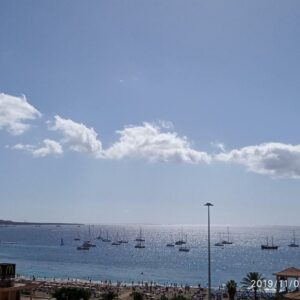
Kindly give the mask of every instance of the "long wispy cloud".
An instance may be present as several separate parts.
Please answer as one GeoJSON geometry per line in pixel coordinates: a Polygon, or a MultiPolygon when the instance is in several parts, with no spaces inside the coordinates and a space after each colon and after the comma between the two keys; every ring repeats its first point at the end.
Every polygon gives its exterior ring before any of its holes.
{"type": "MultiPolygon", "coordinates": [[[[112,145],[104,149],[96,131],[82,123],[56,115],[52,121],[48,122],[48,129],[58,135],[57,141],[50,139],[44,139],[40,145],[18,144],[10,148],[28,152],[34,157],[43,157],[51,155],[60,155],[67,151],[72,151],[89,154],[98,159],[114,160],[129,159],[140,159],[148,161],[190,163],[195,164],[215,162],[229,163],[241,165],[251,172],[277,177],[300,178],[300,145],[295,145],[273,142],[247,146],[227,151],[222,143],[212,144],[220,150],[219,154],[211,154],[195,149],[187,138],[175,132],[172,123],[161,121],[154,123],[145,122],[141,125],[133,126],[126,126],[121,130],[116,131],[118,138],[112,145]]],[[[17,97],[4,94],[0,94],[0,129],[4,129],[14,135],[19,135],[23,133],[31,126],[27,122],[41,117],[41,113],[27,101],[25,97],[17,97]]]]}
{"type": "Polygon", "coordinates": [[[19,135],[23,133],[28,130],[30,126],[27,121],[36,119],[41,117],[41,113],[33,106],[27,102],[25,96],[19,97],[8,95],[0,92],[0,129],[5,129],[10,133],[14,135],[19,135]]]}

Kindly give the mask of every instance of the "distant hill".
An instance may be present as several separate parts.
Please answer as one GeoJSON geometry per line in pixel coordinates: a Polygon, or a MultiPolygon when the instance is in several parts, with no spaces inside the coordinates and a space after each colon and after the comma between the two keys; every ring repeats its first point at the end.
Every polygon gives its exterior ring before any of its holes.
{"type": "Polygon", "coordinates": [[[9,220],[0,220],[0,226],[3,225],[82,225],[84,224],[76,223],[61,223],[41,222],[17,222],[9,220]]]}

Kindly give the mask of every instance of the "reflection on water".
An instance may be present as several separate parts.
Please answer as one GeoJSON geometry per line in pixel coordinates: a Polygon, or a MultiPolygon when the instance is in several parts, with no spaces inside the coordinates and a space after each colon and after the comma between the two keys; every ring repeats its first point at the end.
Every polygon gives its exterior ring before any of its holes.
{"type": "MultiPolygon", "coordinates": [[[[90,227],[91,235],[97,246],[87,251],[79,251],[75,248],[82,243],[73,239],[79,236],[82,239],[89,239],[89,226],[60,226],[43,226],[39,227],[31,226],[0,227],[0,240],[5,243],[0,243],[0,262],[16,262],[18,274],[40,277],[73,278],[100,280],[121,280],[126,282],[137,281],[154,281],[162,283],[171,282],[207,285],[207,228],[203,226],[169,226],[147,225],[142,226],[143,236],[146,240],[144,249],[138,249],[134,247],[140,230],[140,226],[105,226],[95,225],[90,227]],[[178,246],[166,248],[166,244],[175,241],[183,235],[187,234],[187,241],[191,252],[178,252],[178,246]],[[130,242],[115,246],[95,239],[101,232],[105,238],[108,231],[112,241],[117,234],[130,242]],[[64,246],[59,246],[63,237],[64,246]]],[[[218,286],[230,279],[235,279],[238,283],[248,271],[255,271],[263,273],[266,278],[274,279],[273,273],[289,266],[300,267],[300,248],[291,248],[287,246],[291,241],[293,230],[300,238],[300,227],[281,227],[230,227],[230,239],[235,243],[221,247],[212,247],[212,280],[214,286],[218,286]],[[265,243],[267,237],[274,236],[274,242],[279,245],[279,249],[275,251],[262,251],[259,246],[265,243]]],[[[212,245],[222,238],[227,239],[227,227],[212,227],[212,245]]]]}

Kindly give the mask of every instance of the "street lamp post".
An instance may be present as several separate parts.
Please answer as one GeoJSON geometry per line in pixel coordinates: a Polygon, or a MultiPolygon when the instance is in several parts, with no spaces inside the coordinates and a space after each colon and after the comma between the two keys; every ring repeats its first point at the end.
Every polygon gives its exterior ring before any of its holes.
{"type": "Polygon", "coordinates": [[[213,206],[213,204],[209,203],[207,203],[204,205],[208,207],[208,300],[211,300],[211,259],[210,242],[210,206],[213,206]]]}

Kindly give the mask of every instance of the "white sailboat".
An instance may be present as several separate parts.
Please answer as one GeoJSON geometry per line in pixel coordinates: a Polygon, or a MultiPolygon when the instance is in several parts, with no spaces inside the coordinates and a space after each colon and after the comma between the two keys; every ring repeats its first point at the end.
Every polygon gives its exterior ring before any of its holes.
{"type": "Polygon", "coordinates": [[[86,250],[86,251],[90,249],[90,245],[89,241],[86,241],[85,243],[84,241],[82,245],[77,247],[77,250],[86,250]]]}
{"type": "Polygon", "coordinates": [[[125,231],[123,231],[123,237],[119,239],[118,240],[119,243],[123,244],[127,244],[128,242],[128,241],[125,237],[125,231]]]}
{"type": "Polygon", "coordinates": [[[232,243],[234,242],[230,241],[229,232],[229,227],[227,227],[227,240],[222,240],[222,244],[225,245],[229,245],[234,244],[232,243]]]}
{"type": "Polygon", "coordinates": [[[165,245],[168,247],[175,247],[175,244],[173,240],[172,236],[172,234],[170,240],[172,241],[165,245]]]}
{"type": "Polygon", "coordinates": [[[135,241],[140,242],[145,242],[145,240],[142,235],[142,230],[140,227],[139,235],[135,240],[135,241]]]}
{"type": "Polygon", "coordinates": [[[89,225],[88,238],[89,239],[84,241],[82,246],[85,247],[90,247],[88,248],[95,247],[96,247],[96,245],[92,243],[92,237],[90,227],[89,225]]]}
{"type": "Polygon", "coordinates": [[[137,242],[135,246],[135,248],[140,249],[146,248],[145,247],[145,240],[142,234],[142,229],[140,228],[139,232],[139,236],[134,240],[137,242]]]}
{"type": "Polygon", "coordinates": [[[298,247],[299,247],[299,244],[296,243],[295,232],[294,230],[293,233],[293,238],[292,242],[287,246],[291,247],[295,247],[293,248],[298,247]]]}
{"type": "Polygon", "coordinates": [[[219,234],[219,240],[221,240],[213,245],[219,247],[224,247],[224,245],[221,238],[221,234],[219,234]]]}
{"type": "Polygon", "coordinates": [[[74,239],[74,241],[80,241],[81,240],[80,237],[79,233],[77,230],[77,235],[74,239]]]}
{"type": "Polygon", "coordinates": [[[120,242],[119,239],[118,231],[115,237],[115,240],[110,244],[113,245],[118,246],[122,244],[120,242]]]}
{"type": "Polygon", "coordinates": [[[183,238],[183,231],[181,228],[181,234],[180,232],[179,241],[178,239],[175,243],[175,245],[181,245],[186,244],[186,243],[183,238]]]}
{"type": "Polygon", "coordinates": [[[108,231],[106,231],[106,238],[104,238],[103,237],[102,242],[111,242],[111,239],[109,237],[108,231]]]}
{"type": "Polygon", "coordinates": [[[96,239],[101,240],[103,239],[102,234],[102,229],[100,229],[99,234],[96,239]]]}
{"type": "MultiPolygon", "coordinates": [[[[189,252],[190,250],[190,249],[187,245],[183,246],[183,244],[180,248],[179,246],[179,251],[182,252],[189,252]]],[[[184,244],[187,244],[187,233],[185,236],[184,244]]]]}
{"type": "Polygon", "coordinates": [[[135,245],[135,248],[141,249],[145,248],[144,242],[140,241],[135,245]]]}

